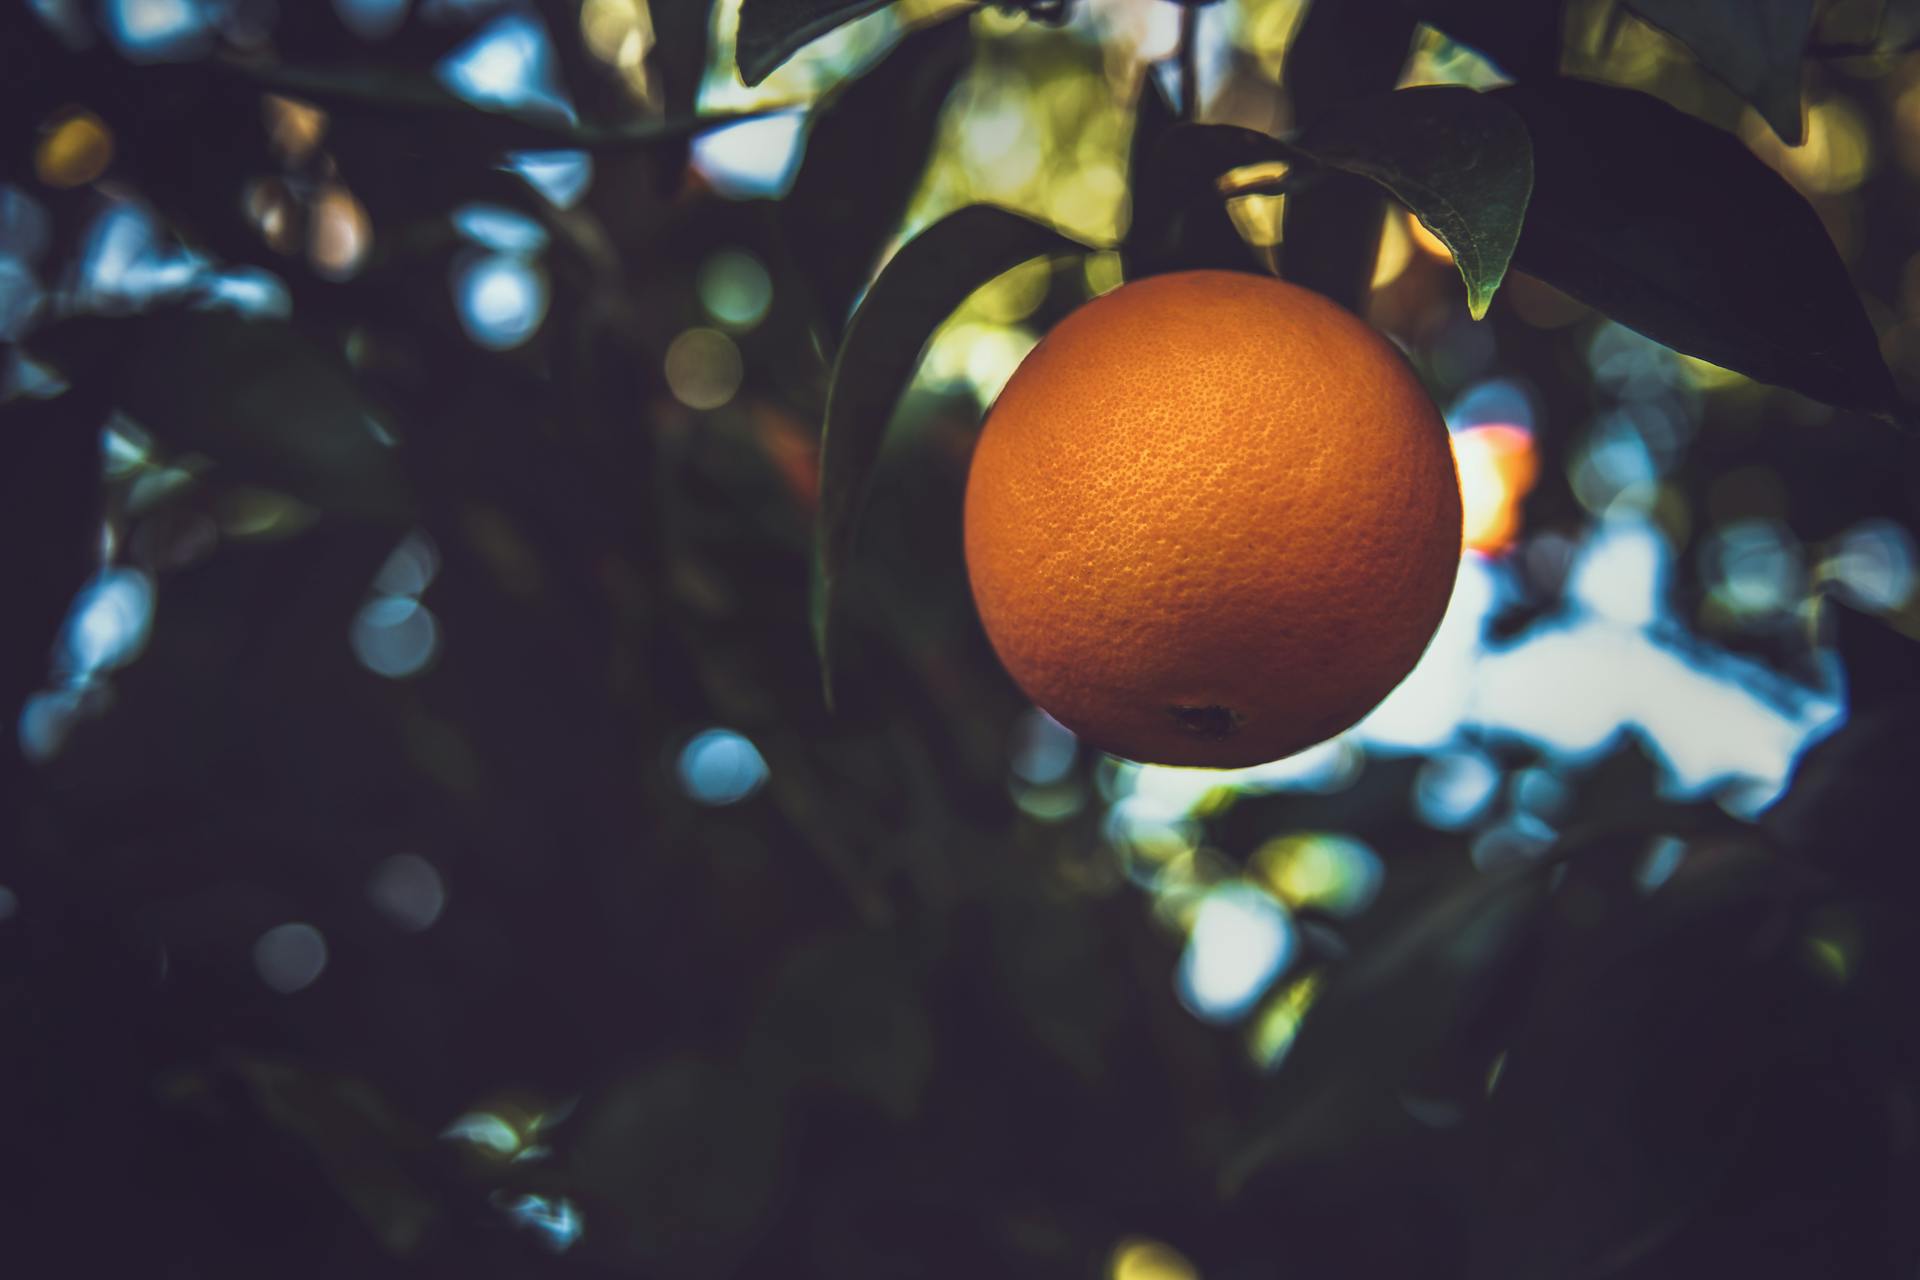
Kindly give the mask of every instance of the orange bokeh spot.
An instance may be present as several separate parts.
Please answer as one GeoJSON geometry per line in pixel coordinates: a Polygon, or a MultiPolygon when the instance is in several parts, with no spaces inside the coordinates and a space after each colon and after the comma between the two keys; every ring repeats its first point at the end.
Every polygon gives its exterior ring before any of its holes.
{"type": "Polygon", "coordinates": [[[1537,459],[1531,434],[1523,426],[1488,424],[1461,429],[1450,436],[1462,490],[1464,547],[1485,555],[1496,554],[1511,545],[1520,528],[1520,503],[1536,481],[1537,459]]]}

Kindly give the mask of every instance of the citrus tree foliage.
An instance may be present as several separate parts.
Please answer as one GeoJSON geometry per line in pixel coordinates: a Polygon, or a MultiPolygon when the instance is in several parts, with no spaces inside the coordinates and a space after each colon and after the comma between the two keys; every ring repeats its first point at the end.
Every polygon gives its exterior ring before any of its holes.
{"type": "MultiPolygon", "coordinates": [[[[764,111],[702,110],[699,90],[733,10],[658,0],[630,44],[594,45],[608,4],[15,5],[0,20],[0,315],[6,769],[0,776],[0,1076],[13,1103],[7,1256],[17,1275],[1083,1276],[1158,1257],[1162,1276],[1906,1276],[1914,1272],[1916,879],[1909,777],[1920,721],[1913,625],[1826,602],[1817,617],[1844,670],[1848,715],[1757,823],[1670,793],[1632,734],[1560,777],[1550,845],[1482,871],[1468,830],[1423,825],[1410,797],[1420,757],[1379,757],[1340,790],[1217,795],[1191,813],[1176,869],[1204,891],[1286,832],[1351,831],[1378,851],[1386,877],[1366,911],[1298,910],[1297,1039],[1273,1072],[1255,1065],[1243,1030],[1196,1020],[1175,995],[1183,903],[1139,892],[1145,865],[1104,820],[1117,769],[1072,748],[1038,783],[1007,760],[1036,722],[987,649],[965,591],[958,518],[976,403],[914,382],[932,338],[981,284],[1044,263],[1036,328],[1084,301],[1090,272],[1272,271],[1366,309],[1385,206],[1404,210],[1448,249],[1459,278],[1434,296],[1534,380],[1551,468],[1602,397],[1570,329],[1523,324],[1514,291],[1589,312],[1754,383],[1708,405],[1703,459],[1670,478],[1661,512],[1764,500],[1812,538],[1916,511],[1908,412],[1857,284],[1892,305],[1914,193],[1891,178],[1858,198],[1877,218],[1851,273],[1818,210],[1728,127],[1748,102],[1777,141],[1800,141],[1807,55],[1901,43],[1910,5],[1633,1],[1607,10],[1533,0],[1315,0],[1280,71],[1287,127],[1209,120],[1147,78],[1134,89],[1126,220],[1110,245],[996,203],[949,209],[900,243],[953,91],[1009,25],[1061,23],[1065,5],[912,6],[912,30],[800,106],[808,143],[783,197],[723,198],[688,160],[703,138],[764,111]],[[542,30],[565,107],[453,92],[445,62],[494,20],[542,30]],[[1664,92],[1564,73],[1596,30],[1628,23],[1667,33],[1664,92]],[[1395,87],[1422,31],[1497,68],[1501,87],[1395,87]],[[748,255],[770,284],[749,324],[703,298],[702,270],[726,253],[748,255]],[[1279,251],[1243,237],[1230,199],[1285,193],[1279,251]],[[495,282],[543,308],[512,341],[477,323],[495,282]],[[585,195],[554,197],[528,178],[553,151],[594,175],[585,195]],[[732,352],[724,395],[686,380],[687,351],[732,352]],[[133,39],[176,9],[194,20],[162,57],[133,39]],[[134,610],[96,635],[75,595],[134,610]],[[164,261],[136,290],[99,264],[164,261]],[[413,657],[365,644],[369,627],[414,637],[413,657]]],[[[746,85],[886,0],[742,0],[731,52],[746,85]]],[[[1565,565],[1530,559],[1495,629],[1551,618],[1565,565]]],[[[1525,518],[1565,542],[1585,518],[1564,483],[1541,485],[1525,518]]],[[[1486,741],[1506,797],[1544,763],[1533,745],[1486,741]]],[[[1806,654],[1801,623],[1748,641],[1783,667],[1806,654]]]]}

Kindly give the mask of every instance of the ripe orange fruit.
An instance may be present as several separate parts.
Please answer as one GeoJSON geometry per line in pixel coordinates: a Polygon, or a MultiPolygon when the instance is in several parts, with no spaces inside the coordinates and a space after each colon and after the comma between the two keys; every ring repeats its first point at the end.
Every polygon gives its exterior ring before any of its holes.
{"type": "Polygon", "coordinates": [[[1270,278],[1216,270],[1146,277],[1091,301],[1061,321],[1021,364],[986,418],[971,465],[965,504],[965,549],[972,590],[990,641],[1011,675],[1035,703],[1093,746],[1142,762],[1235,768],[1280,758],[1352,726],[1408,674],[1440,622],[1461,555],[1462,507],[1446,427],[1412,368],[1383,336],[1321,295],[1270,278]]]}

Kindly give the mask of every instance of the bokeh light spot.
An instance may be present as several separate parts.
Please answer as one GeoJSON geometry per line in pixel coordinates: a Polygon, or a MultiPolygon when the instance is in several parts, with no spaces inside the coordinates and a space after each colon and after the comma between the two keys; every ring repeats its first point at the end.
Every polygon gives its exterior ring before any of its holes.
{"type": "Polygon", "coordinates": [[[344,281],[358,273],[371,248],[373,233],[369,215],[357,198],[346,188],[337,184],[325,187],[316,196],[310,209],[308,255],[316,274],[327,280],[344,281]]]}
{"type": "Polygon", "coordinates": [[[681,333],[669,346],[664,363],[665,378],[674,396],[687,406],[699,410],[720,408],[731,400],[741,385],[744,371],[738,348],[726,334],[714,329],[696,328],[681,333]]]}
{"type": "Polygon", "coordinates": [[[695,735],[681,751],[678,761],[678,773],[681,784],[689,796],[699,803],[717,806],[734,804],[749,797],[763,785],[769,775],[766,763],[752,742],[739,733],[715,727],[695,735]]]}
{"type": "Polygon", "coordinates": [[[1425,761],[1416,776],[1414,790],[1415,809],[1422,821],[1438,830],[1460,830],[1470,826],[1484,813],[1498,791],[1501,774],[1494,762],[1483,753],[1471,748],[1436,754],[1425,761]]]}
{"type": "Polygon", "coordinates": [[[541,112],[570,117],[572,113],[559,85],[551,45],[544,27],[530,15],[509,12],[492,23],[440,63],[436,74],[449,90],[477,106],[541,112]]]}
{"type": "Polygon", "coordinates": [[[406,853],[392,856],[382,861],[375,870],[368,884],[368,894],[374,905],[398,927],[409,932],[419,932],[431,927],[439,918],[445,906],[446,894],[444,883],[437,869],[427,859],[415,854],[406,853]]]}
{"type": "Polygon", "coordinates": [[[1871,519],[1855,525],[1844,532],[1820,568],[1820,576],[1834,585],[1844,597],[1858,607],[1879,612],[1893,612],[1904,608],[1916,591],[1916,550],[1914,537],[1905,528],[1886,519],[1871,519]]]}
{"type": "Polygon", "coordinates": [[[1463,428],[1450,436],[1459,477],[1463,511],[1463,544],[1467,549],[1491,555],[1510,547],[1520,528],[1522,501],[1536,479],[1537,463],[1531,433],[1521,427],[1497,423],[1463,428]]]}
{"type": "Polygon", "coordinates": [[[534,265],[516,256],[500,254],[472,258],[456,264],[454,279],[455,296],[462,324],[469,337],[478,345],[493,350],[505,350],[521,345],[537,331],[545,315],[548,301],[548,286],[544,274],[534,265]]]}
{"type": "Polygon", "coordinates": [[[404,24],[410,0],[332,0],[334,9],[343,24],[356,35],[369,40],[383,39],[393,34],[404,24]]]}
{"type": "Polygon", "coordinates": [[[1310,972],[1290,982],[1268,999],[1254,1019],[1249,1031],[1248,1049],[1256,1064],[1268,1070],[1276,1068],[1293,1047],[1306,1014],[1322,985],[1318,972],[1310,972]]]}
{"type": "Polygon", "coordinates": [[[514,152],[507,157],[507,169],[515,173],[557,209],[569,209],[580,200],[591,184],[594,172],[592,157],[585,151],[564,149],[514,152]]]}
{"type": "Polygon", "coordinates": [[[1245,884],[1228,884],[1208,892],[1199,905],[1178,970],[1176,986],[1182,1004],[1204,1021],[1220,1023],[1234,1021],[1247,1011],[1291,960],[1296,944],[1293,926],[1281,904],[1265,892],[1245,884]]]}
{"type": "Polygon", "coordinates": [[[707,131],[692,142],[691,164],[719,194],[731,198],[775,197],[784,194],[793,181],[800,160],[804,115],[786,111],[707,131]]]}
{"type": "Polygon", "coordinates": [[[84,692],[74,689],[43,691],[30,696],[23,706],[17,726],[17,737],[23,756],[31,762],[42,763],[57,755],[84,711],[84,692]]]}
{"type": "Polygon", "coordinates": [[[1298,834],[1274,838],[1261,846],[1251,858],[1251,868],[1258,879],[1292,909],[1314,908],[1337,916],[1351,916],[1365,909],[1378,893],[1385,872],[1379,858],[1363,843],[1350,837],[1324,834],[1298,834]]]}
{"type": "Polygon", "coordinates": [[[1071,732],[1044,711],[1034,707],[1019,718],[1013,731],[1011,747],[1011,768],[1016,776],[1033,786],[1047,786],[1062,780],[1071,769],[1078,754],[1078,740],[1071,732]]]}
{"type": "Polygon", "coordinates": [[[554,1253],[564,1252],[578,1240],[583,1231],[583,1220],[571,1201],[563,1197],[548,1197],[532,1194],[521,1194],[500,1200],[503,1212],[517,1225],[534,1231],[543,1244],[554,1253]]]}
{"type": "Polygon", "coordinates": [[[773,291],[771,279],[765,267],[757,257],[743,250],[729,249],[712,254],[703,264],[698,275],[697,288],[702,304],[715,321],[737,332],[750,331],[763,320],[771,305],[773,291]]]}
{"type": "Polygon", "coordinates": [[[47,127],[34,153],[35,173],[48,186],[65,189],[85,185],[99,178],[111,164],[114,154],[114,138],[108,126],[93,112],[83,110],[65,114],[47,127]]]}
{"type": "Polygon", "coordinates": [[[213,33],[211,18],[205,7],[191,0],[109,0],[104,9],[109,36],[125,57],[138,63],[186,60],[198,57],[210,49],[213,33]]]}
{"type": "Polygon", "coordinates": [[[349,635],[351,647],[362,665],[376,674],[393,679],[407,678],[424,670],[438,649],[439,627],[433,615],[416,600],[404,597],[379,597],[369,602],[354,619],[349,635]]]}
{"type": "Polygon", "coordinates": [[[433,541],[423,532],[416,532],[404,539],[389,556],[376,575],[372,585],[375,592],[390,596],[417,597],[425,591],[437,573],[440,565],[439,553],[433,541]]]}
{"type": "Polygon", "coordinates": [[[147,640],[151,627],[154,597],[152,580],[142,571],[128,567],[104,570],[79,593],[70,611],[62,636],[61,652],[63,669],[71,678],[82,682],[100,671],[121,666],[136,656],[147,640]]]}
{"type": "Polygon", "coordinates": [[[1200,1280],[1200,1274],[1190,1261],[1169,1245],[1153,1240],[1129,1238],[1116,1245],[1110,1258],[1108,1272],[1109,1280],[1200,1280]]]}
{"type": "Polygon", "coordinates": [[[7,886],[0,885],[0,921],[10,920],[17,914],[19,901],[15,892],[7,886]]]}
{"type": "Polygon", "coordinates": [[[461,206],[452,213],[451,218],[456,229],[465,237],[481,247],[495,252],[525,255],[537,254],[548,245],[548,233],[537,222],[523,214],[503,206],[477,202],[461,206]]]}
{"type": "Polygon", "coordinates": [[[310,986],[323,972],[328,961],[328,950],[322,933],[306,923],[292,922],[269,929],[256,941],[253,950],[255,968],[261,979],[276,992],[289,995],[310,986]]]}

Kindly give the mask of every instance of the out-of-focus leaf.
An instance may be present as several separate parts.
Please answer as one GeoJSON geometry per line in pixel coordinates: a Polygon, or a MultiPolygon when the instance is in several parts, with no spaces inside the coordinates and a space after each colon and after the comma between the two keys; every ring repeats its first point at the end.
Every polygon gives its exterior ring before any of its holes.
{"type": "Polygon", "coordinates": [[[1534,190],[1513,264],[1658,342],[1750,376],[1843,407],[1890,415],[1901,411],[1899,396],[1843,262],[1808,202],[1734,138],[1641,92],[1565,79],[1498,89],[1490,94],[1523,117],[1533,138],[1534,190]]]}
{"type": "Polygon", "coordinates": [[[1294,144],[1323,165],[1370,179],[1399,199],[1451,250],[1467,290],[1470,310],[1475,319],[1483,317],[1506,271],[1520,234],[1533,184],[1533,148],[1524,123],[1512,110],[1491,96],[1456,87],[1429,87],[1404,90],[1344,103],[1319,117],[1294,144]]]}
{"type": "Polygon", "coordinates": [[[857,520],[877,464],[891,412],[913,377],[924,347],[940,324],[974,289],[1000,273],[1035,257],[1084,253],[1090,248],[1045,224],[995,206],[975,204],[947,216],[901,248],[863,298],[835,362],[821,445],[819,506],[815,529],[811,603],[812,628],[826,696],[832,700],[831,643],[838,580],[851,554],[857,520]]]}
{"type": "Polygon", "coordinates": [[[1483,53],[1511,78],[1526,80],[1558,74],[1565,4],[1540,0],[1402,0],[1405,10],[1458,42],[1483,53]]]}
{"type": "Polygon", "coordinates": [[[1780,1003],[1791,986],[1792,901],[1778,865],[1745,846],[1696,849],[1673,878],[1647,898],[1613,873],[1625,866],[1596,868],[1601,876],[1570,875],[1557,894],[1530,1009],[1518,1024],[1492,1088],[1487,1118],[1491,1152],[1474,1276],[1612,1276],[1656,1253],[1705,1206],[1768,1121],[1759,1111],[1759,1081],[1804,1024],[1780,1015],[1780,1003]]]}
{"type": "Polygon", "coordinates": [[[904,954],[897,938],[881,931],[833,935],[802,946],[786,957],[755,1032],[760,1059],[772,1072],[785,1074],[791,1083],[832,1088],[871,1103],[896,1120],[907,1120],[915,1113],[933,1065],[932,1033],[921,995],[912,979],[911,957],[904,954]]]}
{"type": "Polygon", "coordinates": [[[1828,598],[1823,607],[1833,619],[1847,687],[1847,719],[1836,731],[1815,744],[1796,761],[1788,790],[1763,818],[1768,831],[1782,842],[1876,899],[1912,905],[1920,902],[1920,868],[1910,848],[1912,762],[1920,751],[1920,643],[1890,627],[1885,621],[1828,598]]]}
{"type": "Polygon", "coordinates": [[[806,44],[844,24],[884,8],[892,0],[742,0],[736,44],[736,61],[741,77],[748,86],[757,85],[806,44]]]}
{"type": "Polygon", "coordinates": [[[805,276],[828,338],[837,344],[859,291],[866,285],[888,239],[894,234],[925,166],[942,107],[970,58],[972,43],[965,21],[944,21],[908,34],[879,63],[837,93],[815,118],[795,186],[776,211],[798,270],[805,276]]]}
{"type": "Polygon", "coordinates": [[[1816,8],[1813,0],[1630,0],[1627,7],[1687,45],[1702,65],[1755,107],[1783,142],[1796,147],[1805,140],[1801,95],[1801,60],[1816,8]]]}
{"type": "Polygon", "coordinates": [[[1180,270],[1213,269],[1265,272],[1259,257],[1234,226],[1217,180],[1236,166],[1289,158],[1285,145],[1264,134],[1234,126],[1182,124],[1154,75],[1144,76],[1136,111],[1129,175],[1132,217],[1121,247],[1125,275],[1130,279],[1180,270]]]}
{"type": "Polygon", "coordinates": [[[661,78],[668,116],[689,115],[695,110],[700,85],[706,70],[712,21],[712,0],[679,0],[674,3],[649,6],[655,42],[648,56],[661,78]]]}
{"type": "Polygon", "coordinates": [[[378,439],[345,362],[315,345],[288,323],[241,318],[225,312],[165,310],[121,318],[82,317],[60,323],[36,336],[35,349],[78,384],[90,383],[152,433],[168,450],[204,452],[234,473],[284,491],[329,513],[395,525],[405,521],[411,503],[393,450],[378,439]]]}
{"type": "Polygon", "coordinates": [[[575,124],[561,115],[493,110],[474,105],[447,90],[428,72],[367,68],[315,68],[230,62],[221,64],[228,72],[268,92],[298,98],[338,114],[362,114],[390,120],[394,117],[437,121],[445,143],[467,151],[501,152],[522,149],[567,149],[612,150],[680,141],[706,131],[764,116],[770,108],[696,115],[684,114],[612,124],[575,124]]]}
{"type": "Polygon", "coordinates": [[[429,1145],[423,1135],[393,1112],[383,1097],[367,1082],[319,1072],[295,1063],[248,1059],[236,1063],[236,1073],[245,1083],[255,1106],[264,1118],[300,1141],[324,1167],[330,1180],[389,1252],[403,1257],[423,1246],[440,1213],[426,1186],[410,1170],[429,1145]]]}
{"type": "Polygon", "coordinates": [[[569,1166],[575,1183],[588,1195],[588,1232],[621,1234],[613,1249],[654,1274],[697,1277],[737,1275],[740,1259],[751,1249],[777,1184],[784,1131],[778,1096],[724,1064],[680,1055],[659,1062],[589,1104],[580,1120],[578,1145],[569,1166]]]}
{"type": "Polygon", "coordinates": [[[1303,1024],[1297,1044],[1283,1064],[1251,1129],[1224,1171],[1225,1185],[1235,1188],[1267,1165],[1313,1159],[1404,1124],[1399,1095],[1422,1079],[1458,1075],[1436,1061],[1466,1028],[1485,1024],[1516,961],[1525,954],[1548,891],[1548,864],[1541,862],[1488,873],[1473,872],[1453,889],[1417,904],[1383,934],[1336,968],[1303,1024]]]}

